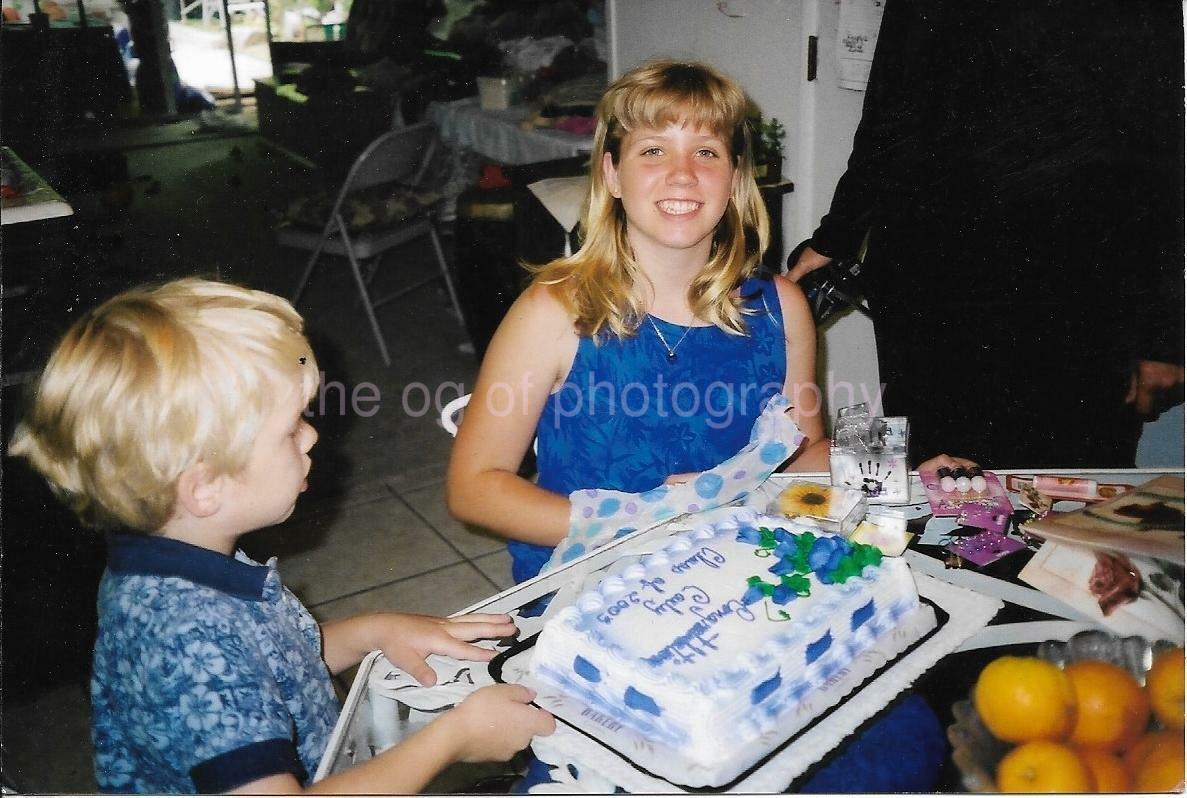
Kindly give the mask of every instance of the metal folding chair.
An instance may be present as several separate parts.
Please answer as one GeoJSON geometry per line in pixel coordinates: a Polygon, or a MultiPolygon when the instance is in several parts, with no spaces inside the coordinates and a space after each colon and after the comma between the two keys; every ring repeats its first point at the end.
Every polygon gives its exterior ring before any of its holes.
{"type": "Polygon", "coordinates": [[[431,122],[423,122],[384,133],[367,146],[354,162],[346,177],[321,230],[293,225],[281,227],[278,231],[279,245],[312,250],[310,258],[292,297],[293,305],[297,304],[316,265],[323,254],[345,256],[349,262],[364,308],[385,363],[390,365],[390,358],[375,312],[377,308],[433,280],[443,279],[453,306],[461,321],[462,311],[436,228],[440,198],[421,205],[417,197],[437,145],[436,131],[431,122]],[[372,300],[368,287],[384,252],[425,235],[431,238],[440,273],[405,287],[378,300],[372,300]],[[407,213],[388,223],[352,232],[342,212],[352,195],[365,189],[373,189],[385,194],[383,187],[390,185],[393,198],[402,193],[407,200],[407,213]],[[360,264],[370,261],[366,276],[360,264]]]}

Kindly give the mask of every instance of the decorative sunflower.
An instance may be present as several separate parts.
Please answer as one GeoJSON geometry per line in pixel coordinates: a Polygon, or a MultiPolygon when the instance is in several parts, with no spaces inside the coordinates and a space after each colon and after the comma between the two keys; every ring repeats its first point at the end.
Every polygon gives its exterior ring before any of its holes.
{"type": "Polygon", "coordinates": [[[779,511],[789,517],[806,516],[818,518],[829,516],[829,511],[833,501],[832,490],[830,486],[816,483],[805,482],[792,485],[779,495],[778,500],[779,511]]]}

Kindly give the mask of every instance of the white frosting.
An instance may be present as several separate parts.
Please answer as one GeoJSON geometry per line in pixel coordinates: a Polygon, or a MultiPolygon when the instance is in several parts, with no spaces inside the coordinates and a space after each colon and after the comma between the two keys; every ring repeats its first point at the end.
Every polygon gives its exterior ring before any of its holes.
{"type": "Polygon", "coordinates": [[[767,598],[748,605],[742,602],[750,577],[779,582],[768,570],[779,559],[757,546],[737,539],[739,529],[778,525],[798,533],[786,519],[766,519],[741,509],[733,519],[673,537],[666,547],[608,575],[546,623],[535,646],[530,670],[533,676],[581,699],[610,724],[621,724],[705,763],[729,757],[761,736],[779,732],[796,713],[802,697],[823,686],[919,605],[913,579],[904,561],[888,558],[842,584],[825,585],[809,572],[810,593],[781,605],[767,598]]]}

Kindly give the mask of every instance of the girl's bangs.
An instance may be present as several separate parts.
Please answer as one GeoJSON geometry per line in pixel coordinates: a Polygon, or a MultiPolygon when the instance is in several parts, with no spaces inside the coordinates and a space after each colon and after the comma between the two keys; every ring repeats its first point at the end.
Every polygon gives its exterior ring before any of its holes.
{"type": "Polygon", "coordinates": [[[615,116],[625,131],[641,128],[662,128],[672,124],[681,124],[706,129],[730,143],[734,131],[743,119],[743,115],[729,104],[726,97],[715,97],[707,86],[691,93],[683,87],[661,87],[654,90],[635,92],[621,98],[620,106],[615,116]]]}

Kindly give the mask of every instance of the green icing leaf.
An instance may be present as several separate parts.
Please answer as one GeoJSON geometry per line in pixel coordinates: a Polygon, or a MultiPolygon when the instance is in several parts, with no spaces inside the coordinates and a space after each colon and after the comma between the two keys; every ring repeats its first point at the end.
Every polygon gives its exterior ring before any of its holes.
{"type": "Polygon", "coordinates": [[[810,583],[806,576],[798,574],[786,574],[781,577],[781,584],[796,593],[796,595],[802,597],[810,595],[810,583]]]}

